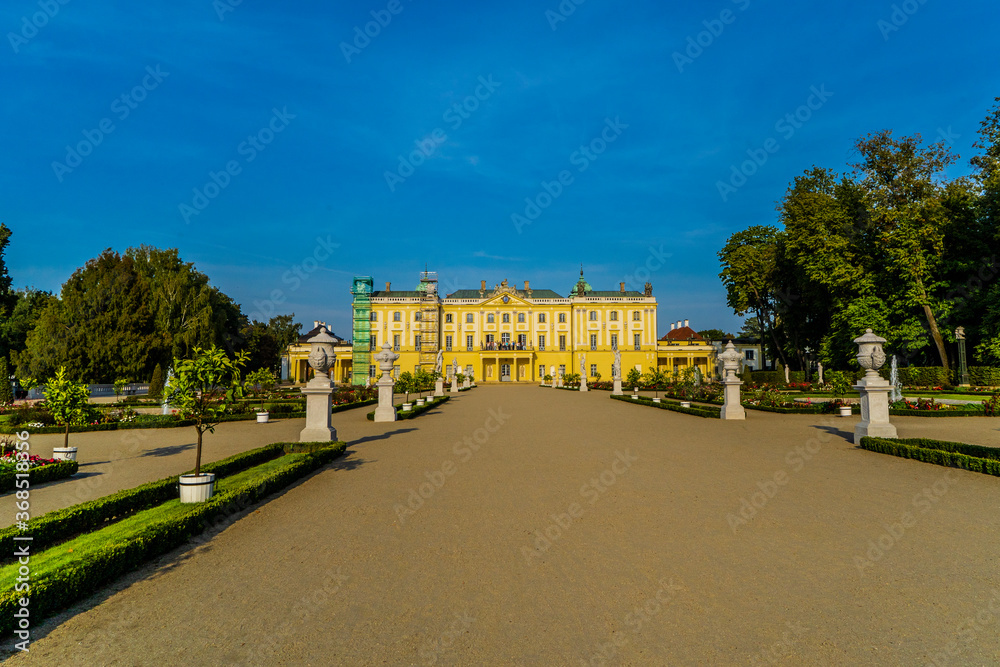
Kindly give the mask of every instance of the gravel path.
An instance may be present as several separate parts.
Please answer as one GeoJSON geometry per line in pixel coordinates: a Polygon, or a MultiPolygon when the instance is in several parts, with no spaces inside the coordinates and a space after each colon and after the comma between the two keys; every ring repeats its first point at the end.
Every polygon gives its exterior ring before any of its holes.
{"type": "MultiPolygon", "coordinates": [[[[341,437],[351,443],[347,457],[250,512],[201,545],[180,549],[57,619],[38,626],[30,654],[11,658],[13,665],[169,665],[652,664],[924,665],[940,652],[943,665],[1000,663],[1000,479],[862,451],[847,441],[855,419],[749,412],[747,421],[728,423],[611,401],[607,392],[578,393],[539,388],[484,386],[414,420],[383,425],[366,422],[363,410],[334,416],[341,437]]],[[[902,437],[938,437],[1000,447],[1000,419],[895,419],[902,437]]],[[[209,451],[252,446],[245,439],[264,432],[248,424],[222,425],[209,451]]],[[[276,434],[302,427],[299,419],[267,432],[276,434]]]]}

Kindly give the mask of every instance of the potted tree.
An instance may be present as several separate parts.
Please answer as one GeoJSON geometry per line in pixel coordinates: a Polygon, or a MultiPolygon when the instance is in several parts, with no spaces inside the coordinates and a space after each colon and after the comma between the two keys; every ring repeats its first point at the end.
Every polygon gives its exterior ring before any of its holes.
{"type": "Polygon", "coordinates": [[[666,374],[657,367],[650,367],[647,376],[647,382],[654,390],[654,394],[653,403],[660,403],[660,399],[658,395],[661,386],[666,380],[666,374]]]}
{"type": "Polygon", "coordinates": [[[120,400],[121,396],[125,395],[129,381],[127,378],[119,378],[114,381],[114,391],[116,398],[116,402],[120,400]]]}
{"type": "Polygon", "coordinates": [[[65,374],[65,367],[60,367],[55,377],[49,380],[45,386],[45,405],[54,418],[57,424],[65,424],[64,444],[61,448],[53,447],[53,458],[57,460],[76,460],[77,454],[77,448],[68,446],[68,437],[71,424],[82,424],[86,422],[90,412],[89,403],[89,391],[87,385],[75,382],[67,378],[65,374]]]}
{"type": "Polygon", "coordinates": [[[632,386],[633,390],[632,399],[638,399],[638,391],[641,380],[641,372],[635,368],[629,370],[626,376],[626,384],[632,386]]]}
{"type": "Polygon", "coordinates": [[[849,390],[851,386],[846,373],[841,372],[830,373],[830,382],[832,391],[837,398],[835,402],[841,417],[850,417],[852,414],[852,406],[845,401],[844,397],[849,390]]]}
{"type": "Polygon", "coordinates": [[[278,380],[270,369],[261,368],[247,375],[244,387],[247,392],[252,393],[255,397],[260,399],[260,404],[256,412],[257,420],[258,423],[267,423],[269,420],[269,412],[265,409],[264,404],[265,399],[273,389],[278,380]]]}
{"type": "Polygon", "coordinates": [[[246,362],[247,354],[241,351],[232,361],[224,351],[213,345],[210,349],[194,348],[194,358],[174,361],[175,375],[165,392],[167,400],[177,409],[182,418],[194,420],[197,434],[195,472],[179,476],[181,503],[203,502],[211,498],[214,492],[215,475],[211,473],[202,474],[200,469],[203,435],[206,431],[213,433],[220,421],[220,417],[244,395],[240,379],[240,370],[246,362]]]}
{"type": "Polygon", "coordinates": [[[395,384],[394,392],[404,394],[404,403],[402,407],[402,411],[408,411],[412,409],[413,404],[409,402],[409,395],[414,389],[415,384],[413,375],[410,372],[406,371],[401,373],[395,384]]]}

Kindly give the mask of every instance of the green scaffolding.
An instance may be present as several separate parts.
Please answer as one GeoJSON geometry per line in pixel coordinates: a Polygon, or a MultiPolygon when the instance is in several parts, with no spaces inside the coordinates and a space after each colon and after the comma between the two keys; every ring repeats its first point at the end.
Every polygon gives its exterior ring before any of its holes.
{"type": "Polygon", "coordinates": [[[352,307],[353,311],[352,352],[352,385],[363,385],[368,381],[371,350],[370,342],[371,330],[371,295],[373,288],[373,278],[368,276],[354,276],[351,291],[353,298],[352,307]]]}

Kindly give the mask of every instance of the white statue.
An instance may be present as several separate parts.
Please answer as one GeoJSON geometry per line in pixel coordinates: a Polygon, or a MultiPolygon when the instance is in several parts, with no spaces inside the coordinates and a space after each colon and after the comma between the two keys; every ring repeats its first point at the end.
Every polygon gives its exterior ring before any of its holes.
{"type": "Polygon", "coordinates": [[[453,358],[453,365],[452,363],[453,371],[453,377],[457,377],[458,372],[458,368],[457,357],[453,358]]]}
{"type": "Polygon", "coordinates": [[[443,352],[439,349],[437,353],[435,364],[435,370],[439,375],[442,371],[443,367],[443,352]]]}
{"type": "Polygon", "coordinates": [[[613,373],[613,378],[621,378],[621,355],[619,350],[615,348],[614,352],[613,373]]]}
{"type": "Polygon", "coordinates": [[[580,354],[580,373],[583,378],[587,377],[586,364],[586,359],[585,354],[580,354]]]}

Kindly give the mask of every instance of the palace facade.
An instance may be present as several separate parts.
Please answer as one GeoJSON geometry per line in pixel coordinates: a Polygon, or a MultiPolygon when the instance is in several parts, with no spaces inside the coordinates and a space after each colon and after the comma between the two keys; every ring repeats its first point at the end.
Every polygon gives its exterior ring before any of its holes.
{"type": "MultiPolygon", "coordinates": [[[[466,289],[443,295],[439,293],[436,272],[422,272],[415,290],[373,289],[373,278],[357,275],[352,282],[353,308],[352,339],[336,344],[336,361],[330,375],[337,383],[360,384],[372,383],[379,373],[373,356],[386,341],[399,356],[394,373],[419,369],[433,371],[440,351],[446,376],[456,359],[461,373],[473,375],[477,382],[537,383],[550,374],[586,373],[588,380],[611,380],[615,349],[620,352],[623,378],[632,367],[644,372],[654,366],[672,373],[688,366],[698,366],[706,377],[714,375],[715,349],[703,340],[657,339],[657,301],[648,282],[643,291],[626,290],[623,282],[616,291],[594,291],[581,271],[579,279],[565,297],[550,289],[533,289],[528,280],[518,287],[505,281],[490,287],[482,280],[479,289],[466,289]]],[[[289,349],[289,379],[302,383],[307,377],[308,340],[323,324],[317,321],[314,328],[289,349]]]]}

